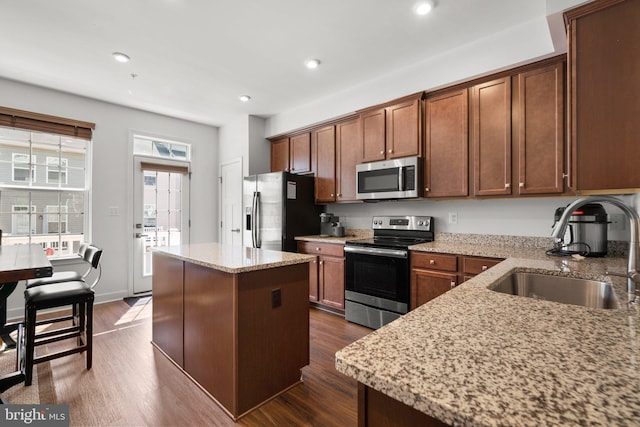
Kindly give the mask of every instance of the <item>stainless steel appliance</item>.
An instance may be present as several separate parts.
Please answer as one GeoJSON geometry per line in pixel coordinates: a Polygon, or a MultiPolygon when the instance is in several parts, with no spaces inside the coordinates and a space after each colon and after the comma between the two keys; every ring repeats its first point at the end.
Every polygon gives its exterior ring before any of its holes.
{"type": "Polygon", "coordinates": [[[422,173],[421,172],[421,159],[418,157],[409,157],[405,158],[360,164],[356,165],[357,183],[357,191],[356,198],[362,200],[377,200],[407,198],[414,198],[419,197],[420,193],[422,173]]]}
{"type": "Polygon", "coordinates": [[[335,222],[339,221],[339,217],[335,216],[331,213],[320,213],[320,237],[329,237],[332,233],[332,229],[335,222]]]}
{"type": "Polygon", "coordinates": [[[306,235],[318,235],[320,229],[318,218],[321,209],[314,204],[314,180],[312,176],[297,175],[286,172],[276,172],[244,177],[243,198],[243,209],[245,217],[243,241],[244,245],[258,248],[296,252],[295,236],[306,235]]]}
{"type": "MultiPolygon", "coordinates": [[[[589,203],[574,211],[569,218],[567,230],[564,239],[564,245],[554,252],[563,255],[580,254],[585,256],[594,257],[599,257],[606,256],[607,252],[607,242],[608,238],[607,231],[608,222],[607,217],[607,212],[601,204],[597,203],[589,203]]],[[[561,217],[565,209],[563,206],[555,210],[554,219],[554,226],[561,217]]]]}
{"type": "Polygon", "coordinates": [[[433,218],[428,216],[375,216],[373,220],[374,237],[370,239],[347,241],[345,245],[345,320],[376,329],[392,321],[409,311],[410,303],[410,281],[409,246],[434,240],[433,218]]]}

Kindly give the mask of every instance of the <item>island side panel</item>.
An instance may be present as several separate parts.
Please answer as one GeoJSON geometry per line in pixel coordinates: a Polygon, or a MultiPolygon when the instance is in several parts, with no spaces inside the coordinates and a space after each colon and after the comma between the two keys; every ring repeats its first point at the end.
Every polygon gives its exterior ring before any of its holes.
{"type": "Polygon", "coordinates": [[[234,275],[187,262],[185,262],[184,333],[185,360],[184,365],[185,371],[216,399],[219,403],[231,413],[234,418],[238,416],[235,400],[236,389],[235,382],[234,349],[235,326],[234,275]]]}
{"type": "Polygon", "coordinates": [[[300,264],[243,273],[238,275],[238,412],[242,414],[300,381],[301,368],[309,364],[309,301],[308,297],[309,263],[300,264]],[[273,298],[273,290],[280,290],[280,306],[274,307],[273,298]]]}
{"type": "Polygon", "coordinates": [[[183,261],[155,252],[152,255],[154,272],[152,278],[153,303],[152,308],[152,341],[170,357],[179,367],[184,367],[183,346],[183,261]]]}

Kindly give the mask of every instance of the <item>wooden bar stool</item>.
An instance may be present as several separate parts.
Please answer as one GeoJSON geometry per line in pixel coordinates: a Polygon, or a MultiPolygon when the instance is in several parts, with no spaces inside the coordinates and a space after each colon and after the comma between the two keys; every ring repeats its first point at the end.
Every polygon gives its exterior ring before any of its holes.
{"type": "MultiPolygon", "coordinates": [[[[57,277],[61,279],[66,276],[72,280],[51,282],[47,280],[41,281],[28,281],[25,293],[25,327],[26,331],[25,344],[25,385],[32,385],[33,365],[77,353],[86,352],[86,368],[91,370],[92,360],[92,342],[94,293],[93,288],[99,279],[100,273],[90,285],[84,280],[89,274],[80,275],[62,273],[57,277]],[[76,346],[70,349],[58,351],[35,358],[35,347],[72,338],[77,338],[76,346]],[[64,307],[71,305],[72,314],[38,321],[37,314],[39,310],[64,307]],[[70,320],[71,325],[48,331],[36,333],[36,326],[56,323],[70,320]]],[[[87,245],[83,259],[91,265],[91,269],[96,269],[100,272],[100,259],[103,251],[92,245],[87,245]]]]}

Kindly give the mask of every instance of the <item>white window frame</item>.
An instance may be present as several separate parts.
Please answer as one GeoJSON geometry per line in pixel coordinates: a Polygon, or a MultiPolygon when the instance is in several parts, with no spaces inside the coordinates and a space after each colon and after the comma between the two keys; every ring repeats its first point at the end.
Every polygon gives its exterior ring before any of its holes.
{"type": "Polygon", "coordinates": [[[12,205],[12,219],[11,224],[12,226],[11,231],[13,234],[22,235],[35,234],[36,207],[32,205],[31,208],[31,215],[28,222],[27,227],[27,232],[21,232],[17,230],[18,226],[17,221],[17,215],[29,215],[29,210],[28,205],[12,205]]]}
{"type": "Polygon", "coordinates": [[[44,211],[46,220],[45,221],[47,225],[47,232],[50,233],[50,224],[60,224],[60,226],[56,234],[68,234],[68,207],[65,205],[46,205],[44,211]],[[53,221],[52,218],[57,218],[53,221]],[[64,222],[64,227],[61,226],[64,222]],[[64,232],[59,230],[64,229],[64,232]]]}
{"type": "Polygon", "coordinates": [[[32,166],[36,164],[36,156],[23,153],[12,153],[12,182],[28,182],[28,180],[16,180],[16,169],[31,171],[31,182],[36,183],[36,168],[32,166]],[[30,155],[31,162],[17,161],[17,157],[24,157],[28,160],[30,155]]]}
{"type": "Polygon", "coordinates": [[[62,157],[54,157],[46,156],[46,183],[51,184],[68,185],[68,158],[62,157]],[[55,180],[50,180],[50,173],[57,173],[59,177],[55,180]],[[60,176],[64,176],[64,182],[61,182],[60,176]]]}

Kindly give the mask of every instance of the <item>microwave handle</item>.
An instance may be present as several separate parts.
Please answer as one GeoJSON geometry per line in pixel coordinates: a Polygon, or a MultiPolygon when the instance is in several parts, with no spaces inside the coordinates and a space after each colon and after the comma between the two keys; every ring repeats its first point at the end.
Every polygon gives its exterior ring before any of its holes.
{"type": "Polygon", "coordinates": [[[404,191],[405,189],[404,170],[404,166],[399,166],[398,171],[398,187],[399,191],[404,191]]]}

